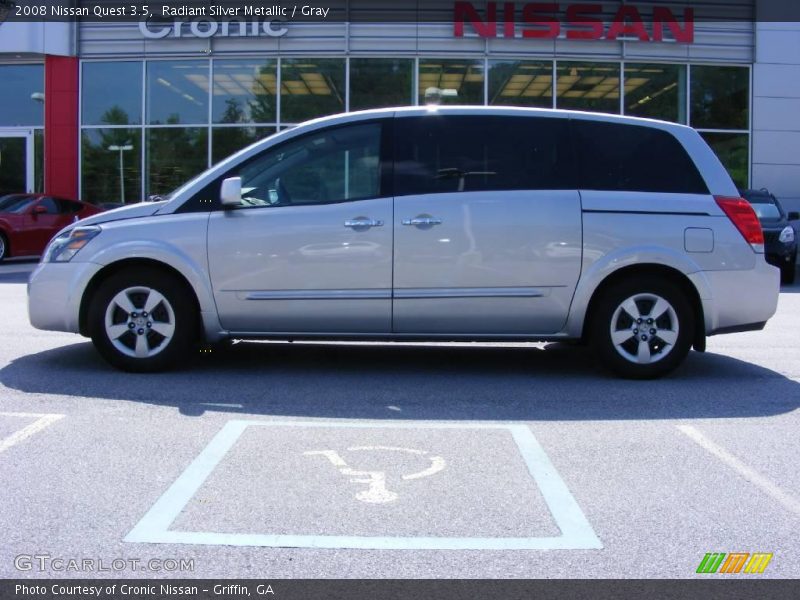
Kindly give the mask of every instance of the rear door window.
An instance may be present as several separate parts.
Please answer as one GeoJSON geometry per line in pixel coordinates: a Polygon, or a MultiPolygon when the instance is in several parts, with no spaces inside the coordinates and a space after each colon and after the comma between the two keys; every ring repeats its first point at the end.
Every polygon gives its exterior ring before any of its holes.
{"type": "Polygon", "coordinates": [[[572,174],[567,120],[561,118],[452,115],[443,116],[434,114],[421,117],[400,117],[396,118],[394,187],[396,196],[423,194],[479,191],[512,190],[577,189],[572,174]]]}
{"type": "Polygon", "coordinates": [[[650,127],[618,123],[573,119],[571,123],[572,138],[578,168],[580,189],[592,190],[656,192],[677,193],[708,194],[708,189],[697,168],[680,142],[670,132],[650,127]]]}
{"type": "Polygon", "coordinates": [[[60,209],[60,213],[65,214],[71,214],[76,213],[81,211],[82,206],[76,202],[66,199],[58,198],[54,198],[59,205],[60,209]]]}

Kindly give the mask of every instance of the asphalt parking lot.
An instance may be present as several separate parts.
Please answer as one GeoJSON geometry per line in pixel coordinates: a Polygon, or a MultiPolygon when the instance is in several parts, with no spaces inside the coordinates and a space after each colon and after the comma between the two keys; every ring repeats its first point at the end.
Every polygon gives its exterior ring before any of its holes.
{"type": "Polygon", "coordinates": [[[778,313],[763,331],[710,338],[706,354],[692,353],[684,366],[667,379],[647,382],[620,381],[601,371],[585,349],[561,345],[428,345],[243,343],[196,357],[183,371],[153,375],[126,375],[107,366],[80,336],[33,330],[26,319],[25,284],[32,262],[0,264],[0,507],[0,577],[58,576],[339,578],[538,577],[692,577],[706,553],[772,553],[772,558],[762,575],[700,575],[706,577],[800,577],[800,311],[800,285],[782,289],[778,313]],[[175,562],[189,559],[193,571],[167,570],[175,562]],[[81,561],[82,570],[68,570],[69,560],[81,561]]]}

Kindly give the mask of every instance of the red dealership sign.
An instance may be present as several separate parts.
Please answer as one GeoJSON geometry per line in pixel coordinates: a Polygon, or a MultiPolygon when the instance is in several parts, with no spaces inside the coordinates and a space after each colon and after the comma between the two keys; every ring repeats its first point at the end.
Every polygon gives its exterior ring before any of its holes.
{"type": "Polygon", "coordinates": [[[485,10],[479,10],[472,2],[456,1],[454,7],[454,37],[464,37],[467,25],[481,38],[501,37],[510,38],[554,39],[561,36],[571,40],[616,40],[621,38],[649,42],[672,41],[689,44],[694,42],[694,12],[692,8],[683,8],[679,19],[670,8],[656,6],[646,9],[624,3],[614,13],[609,23],[603,19],[603,5],[590,3],[566,4],[536,2],[519,5],[513,2],[485,2],[485,10]]]}

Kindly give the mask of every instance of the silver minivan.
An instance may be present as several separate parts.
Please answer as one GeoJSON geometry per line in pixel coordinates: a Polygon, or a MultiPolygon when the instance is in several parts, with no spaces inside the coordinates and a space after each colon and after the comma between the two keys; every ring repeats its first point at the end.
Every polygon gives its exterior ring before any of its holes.
{"type": "Polygon", "coordinates": [[[477,107],[418,107],[366,111],[317,119],[254,144],[199,175],[161,201],[117,209],[83,220],[63,230],[50,244],[28,285],[31,324],[40,329],[76,332],[91,337],[100,354],[112,364],[128,371],[155,371],[174,365],[199,342],[213,343],[230,338],[469,341],[579,340],[591,343],[603,364],[624,377],[653,378],[675,369],[692,347],[702,352],[708,335],[762,328],[776,310],[780,272],[764,261],[762,232],[758,219],[708,145],[689,127],[659,121],[567,111],[477,107]]]}

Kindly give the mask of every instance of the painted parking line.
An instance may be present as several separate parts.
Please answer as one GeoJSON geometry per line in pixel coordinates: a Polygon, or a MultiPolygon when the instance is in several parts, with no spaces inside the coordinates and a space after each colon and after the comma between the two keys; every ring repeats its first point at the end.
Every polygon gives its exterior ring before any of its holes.
{"type": "Polygon", "coordinates": [[[263,421],[234,420],[227,422],[206,447],[155,503],[125,538],[125,542],[277,547],[433,550],[539,550],[562,549],[602,549],[602,544],[571,493],[529,428],[522,424],[399,423],[331,423],[315,421],[263,421]],[[348,428],[353,429],[424,429],[505,430],[509,431],[561,534],[553,537],[441,537],[431,536],[413,537],[259,534],[171,531],[170,527],[207,479],[248,427],[348,428]]]}
{"type": "Polygon", "coordinates": [[[0,453],[23,441],[64,417],[63,414],[22,413],[20,412],[0,412],[0,417],[33,418],[37,420],[20,430],[0,440],[0,453]]]}
{"type": "Polygon", "coordinates": [[[718,458],[724,463],[735,470],[745,479],[759,488],[787,509],[795,514],[800,515],[800,501],[793,496],[783,490],[763,475],[741,461],[725,449],[706,437],[697,429],[690,425],[678,425],[677,428],[696,443],[710,453],[718,458]]]}

